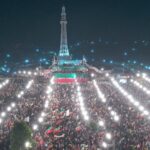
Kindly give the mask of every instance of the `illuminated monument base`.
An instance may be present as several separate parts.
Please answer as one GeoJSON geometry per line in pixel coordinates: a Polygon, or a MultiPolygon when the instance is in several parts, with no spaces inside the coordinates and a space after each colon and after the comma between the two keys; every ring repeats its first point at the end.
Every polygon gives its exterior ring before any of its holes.
{"type": "Polygon", "coordinates": [[[75,81],[80,82],[87,82],[89,79],[89,75],[87,67],[85,65],[82,60],[59,60],[58,63],[52,66],[52,72],[55,78],[55,82],[59,84],[63,84],[74,83],[75,81]]]}
{"type": "Polygon", "coordinates": [[[80,65],[82,62],[82,60],[59,60],[58,63],[58,65],[80,65]]]}

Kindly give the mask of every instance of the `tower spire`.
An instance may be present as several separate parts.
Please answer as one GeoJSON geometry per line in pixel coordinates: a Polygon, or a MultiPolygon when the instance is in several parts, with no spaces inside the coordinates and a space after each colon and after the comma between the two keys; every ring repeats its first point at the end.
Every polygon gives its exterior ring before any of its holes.
{"type": "Polygon", "coordinates": [[[61,18],[61,22],[60,20],[61,28],[61,34],[60,47],[59,56],[62,57],[62,56],[66,57],[67,56],[68,58],[69,54],[68,46],[67,37],[67,22],[66,15],[65,6],[62,7],[61,18]]]}

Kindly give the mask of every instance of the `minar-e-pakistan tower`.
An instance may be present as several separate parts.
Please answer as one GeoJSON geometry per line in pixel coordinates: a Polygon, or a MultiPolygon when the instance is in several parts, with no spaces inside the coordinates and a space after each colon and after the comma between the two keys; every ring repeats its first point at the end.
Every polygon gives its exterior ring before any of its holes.
{"type": "Polygon", "coordinates": [[[66,17],[65,6],[62,7],[61,18],[61,22],[60,20],[61,28],[61,33],[60,46],[59,55],[59,59],[66,59],[70,58],[69,53],[68,45],[67,38],[67,21],[66,17]]]}
{"type": "Polygon", "coordinates": [[[67,36],[67,26],[66,11],[65,6],[62,7],[61,18],[60,23],[61,27],[61,31],[60,42],[60,47],[59,54],[57,58],[58,62],[59,65],[70,64],[76,64],[76,65],[81,63],[83,61],[81,60],[72,60],[72,58],[70,54],[69,53],[68,45],[67,36]]]}

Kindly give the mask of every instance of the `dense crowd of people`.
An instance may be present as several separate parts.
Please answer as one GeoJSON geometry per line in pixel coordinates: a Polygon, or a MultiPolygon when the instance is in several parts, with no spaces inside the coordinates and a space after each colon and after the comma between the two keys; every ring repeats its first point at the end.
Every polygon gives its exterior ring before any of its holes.
{"type": "MultiPolygon", "coordinates": [[[[46,116],[43,122],[40,123],[38,130],[33,131],[33,139],[35,140],[36,144],[35,150],[100,150],[104,149],[115,150],[150,150],[150,130],[149,121],[132,106],[126,99],[112,84],[109,79],[102,76],[93,77],[97,82],[100,89],[106,98],[106,103],[102,103],[95,88],[92,80],[85,83],[79,84],[81,88],[81,91],[85,105],[85,109],[87,110],[89,116],[89,120],[85,120],[81,112],[81,108],[79,103],[76,84],[53,84],[52,87],[53,90],[49,97],[50,103],[45,112],[46,116]],[[108,107],[112,109],[118,114],[120,119],[115,122],[110,114],[108,107]],[[99,120],[104,120],[105,126],[99,126],[99,120]],[[108,131],[112,136],[109,140],[105,138],[108,131]],[[107,146],[103,145],[103,142],[107,143],[107,146]]],[[[25,94],[20,99],[16,96],[20,91],[24,89],[30,78],[16,77],[11,79],[8,85],[0,90],[0,112],[5,111],[6,107],[12,102],[16,101],[16,107],[6,115],[3,121],[0,125],[0,149],[5,150],[9,150],[9,141],[10,143],[9,135],[14,125],[14,122],[18,120],[24,120],[32,128],[33,123],[37,122],[40,114],[43,111],[44,103],[47,99],[46,88],[49,84],[49,79],[34,77],[34,83],[30,89],[31,90],[26,90],[25,94]]],[[[149,109],[149,96],[145,94],[137,88],[130,82],[120,85],[124,88],[149,109]]],[[[148,83],[142,80],[138,80],[145,86],[149,87],[148,83]]]]}

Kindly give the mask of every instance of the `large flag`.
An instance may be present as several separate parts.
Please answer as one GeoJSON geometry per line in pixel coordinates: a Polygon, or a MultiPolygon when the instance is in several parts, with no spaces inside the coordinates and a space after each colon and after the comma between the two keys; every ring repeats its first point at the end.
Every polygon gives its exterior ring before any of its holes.
{"type": "Polygon", "coordinates": [[[54,129],[51,125],[46,131],[47,134],[49,134],[53,133],[54,129]]]}
{"type": "Polygon", "coordinates": [[[54,129],[54,134],[59,134],[61,132],[61,128],[59,127],[54,129]]]}

